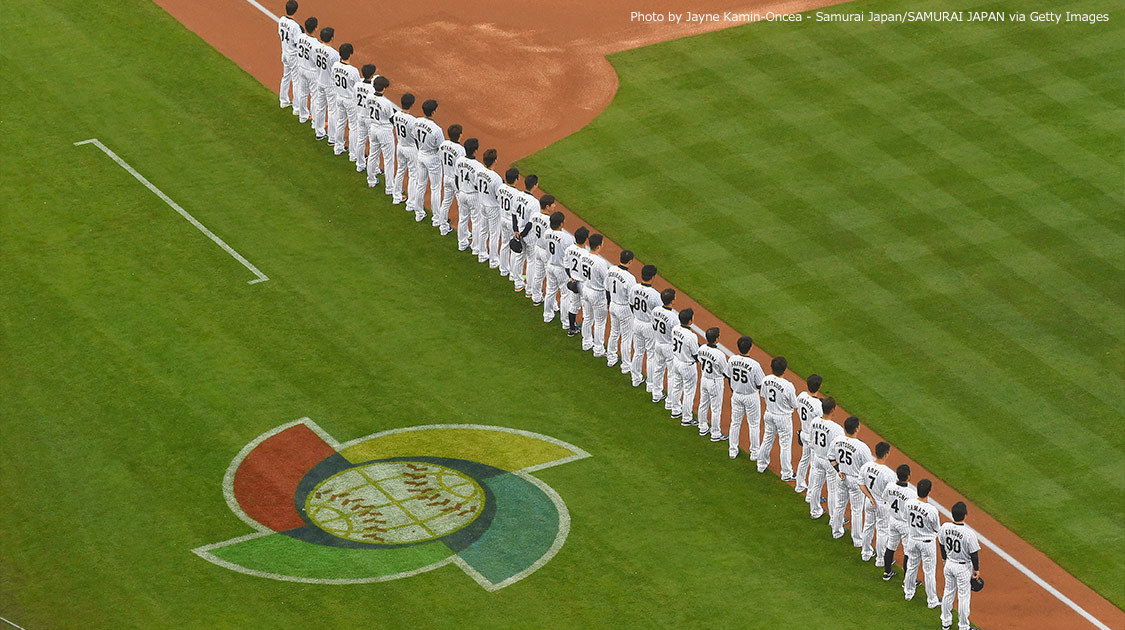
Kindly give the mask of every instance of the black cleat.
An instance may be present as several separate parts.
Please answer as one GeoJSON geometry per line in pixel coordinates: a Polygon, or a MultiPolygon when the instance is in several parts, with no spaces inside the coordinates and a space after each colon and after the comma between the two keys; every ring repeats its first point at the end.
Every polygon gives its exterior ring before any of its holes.
{"type": "Polygon", "coordinates": [[[883,581],[890,581],[898,572],[892,568],[884,571],[882,577],[883,581]]]}

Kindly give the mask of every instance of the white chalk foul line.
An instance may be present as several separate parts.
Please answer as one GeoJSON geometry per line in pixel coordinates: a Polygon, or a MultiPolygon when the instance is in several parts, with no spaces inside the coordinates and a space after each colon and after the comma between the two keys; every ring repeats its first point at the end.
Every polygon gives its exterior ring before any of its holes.
{"type": "Polygon", "coordinates": [[[96,138],[86,140],[72,143],[76,146],[92,144],[101,150],[120,166],[210,239],[254,274],[256,278],[247,282],[253,284],[268,281],[268,277],[216,235],[155,186],[96,138]]]}
{"type": "Polygon", "coordinates": [[[1,617],[0,616],[0,621],[2,621],[20,630],[26,630],[21,626],[5,618],[1,617]]]}
{"type": "Polygon", "coordinates": [[[279,21],[279,17],[275,15],[269,10],[258,2],[254,0],[247,0],[247,2],[253,6],[261,12],[276,22],[279,21]]]}

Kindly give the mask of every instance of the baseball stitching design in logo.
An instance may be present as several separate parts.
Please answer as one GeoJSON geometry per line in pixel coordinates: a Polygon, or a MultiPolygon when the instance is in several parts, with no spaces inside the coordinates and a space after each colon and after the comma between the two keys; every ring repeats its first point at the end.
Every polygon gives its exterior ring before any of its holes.
{"type": "Polygon", "coordinates": [[[587,457],[589,453],[567,443],[537,433],[486,425],[426,425],[385,431],[340,444],[307,417],[266,432],[242,449],[229,466],[222,486],[229,508],[256,532],[192,550],[197,555],[220,566],[251,575],[287,581],[332,584],[368,583],[408,577],[450,564],[457,565],[487,590],[497,590],[528,576],[551,559],[563,545],[569,532],[570,518],[564,502],[555,491],[530,473],[587,457]]]}

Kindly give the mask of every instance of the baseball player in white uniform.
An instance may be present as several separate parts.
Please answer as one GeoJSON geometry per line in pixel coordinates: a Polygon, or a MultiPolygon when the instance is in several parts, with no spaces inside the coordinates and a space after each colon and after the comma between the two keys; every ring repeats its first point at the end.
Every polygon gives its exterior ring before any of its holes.
{"type": "Polygon", "coordinates": [[[437,100],[430,99],[423,102],[422,109],[424,117],[415,119],[407,131],[416,144],[416,168],[411,171],[410,185],[411,192],[408,198],[408,208],[412,206],[417,222],[425,220],[426,212],[424,203],[427,186],[429,183],[433,227],[442,227],[437,210],[441,202],[441,184],[442,168],[439,153],[440,146],[444,139],[443,131],[431,117],[438,106],[437,100]]]}
{"type": "Polygon", "coordinates": [[[529,236],[533,230],[532,220],[534,216],[540,214],[538,210],[539,206],[538,200],[531,192],[537,184],[538,178],[535,174],[526,175],[524,182],[525,191],[518,191],[514,199],[513,224],[513,232],[523,243],[524,248],[521,252],[510,251],[510,256],[508,262],[509,276],[513,283],[515,292],[525,291],[531,293],[527,286],[530,278],[530,256],[534,255],[536,241],[534,237],[529,236]],[[525,266],[527,270],[525,275],[525,266]]]}
{"type": "Polygon", "coordinates": [[[808,472],[812,456],[812,450],[809,446],[808,426],[818,417],[822,416],[821,401],[814,394],[819,391],[822,383],[822,376],[813,373],[806,380],[808,389],[798,395],[797,413],[800,423],[798,434],[798,440],[802,448],[801,456],[797,466],[795,492],[799,493],[806,492],[807,486],[808,472]]]}
{"type": "MultiPolygon", "coordinates": [[[[417,156],[417,145],[409,133],[416,118],[409,111],[415,102],[415,96],[411,93],[404,93],[400,99],[401,109],[393,114],[391,120],[396,142],[396,150],[394,180],[392,194],[392,204],[402,204],[405,200],[404,179],[408,177],[410,182],[414,182],[417,156]]],[[[406,210],[412,211],[411,206],[407,204],[406,210]]]]}
{"type": "MultiPolygon", "coordinates": [[[[449,213],[458,191],[457,178],[457,163],[459,159],[465,156],[465,148],[458,143],[463,131],[461,124],[454,124],[447,128],[448,139],[442,142],[439,148],[442,172],[442,191],[441,200],[435,212],[435,222],[439,224],[441,236],[449,234],[452,230],[449,220],[449,213]]],[[[435,204],[432,197],[431,204],[435,204]]],[[[459,208],[459,214],[463,214],[459,208]]]]}
{"type": "Polygon", "coordinates": [[[829,459],[837,473],[840,481],[839,489],[831,515],[833,538],[843,537],[844,516],[846,505],[851,504],[851,536],[855,548],[862,548],[863,493],[859,488],[859,472],[862,466],[873,459],[869,447],[857,437],[860,425],[859,418],[851,416],[844,421],[844,436],[836,439],[829,447],[829,459]]]}
{"type": "Polygon", "coordinates": [[[498,188],[496,193],[500,216],[498,224],[499,232],[498,242],[499,250],[499,272],[502,277],[509,277],[512,253],[510,247],[510,243],[518,229],[515,225],[520,222],[517,216],[517,200],[522,201],[522,194],[514,185],[519,177],[519,169],[511,166],[504,174],[503,181],[498,188]]]}
{"type": "Polygon", "coordinates": [[[907,502],[917,498],[917,492],[908,482],[911,472],[908,465],[902,464],[895,470],[897,479],[896,483],[887,487],[884,493],[884,502],[888,517],[887,540],[883,546],[884,552],[884,570],[882,579],[887,582],[897,574],[894,568],[894,555],[900,542],[902,542],[906,554],[906,541],[908,530],[906,511],[905,507],[907,502]]]}
{"type": "Polygon", "coordinates": [[[547,244],[545,238],[550,229],[550,218],[555,201],[554,197],[550,195],[544,195],[539,201],[540,212],[534,214],[530,222],[531,228],[528,234],[528,239],[535,245],[530,248],[531,252],[528,264],[528,280],[525,290],[535,305],[541,305],[544,301],[544,284],[547,272],[547,266],[549,255],[547,244]]]}
{"type": "Polygon", "coordinates": [[[370,122],[367,138],[370,146],[366,164],[368,186],[374,188],[378,182],[378,175],[385,174],[384,184],[385,194],[393,195],[392,177],[395,170],[395,149],[393,125],[392,120],[397,109],[389,99],[384,96],[384,91],[389,85],[389,80],[382,76],[377,76],[371,81],[375,96],[367,101],[367,112],[370,122]],[[382,168],[380,168],[380,154],[382,158],[382,168]]]}
{"type": "Polygon", "coordinates": [[[928,479],[923,479],[917,483],[917,498],[907,501],[905,508],[908,530],[907,542],[904,548],[904,567],[905,571],[903,588],[906,602],[912,600],[918,587],[916,578],[920,563],[922,568],[928,608],[933,609],[941,605],[936,586],[936,558],[937,554],[935,545],[940,521],[937,509],[927,501],[933,483],[928,479]]]}
{"type": "MultiPolygon", "coordinates": [[[[299,99],[300,95],[297,85],[298,61],[297,43],[301,33],[300,27],[292,17],[298,9],[298,4],[296,0],[288,0],[285,6],[286,15],[278,19],[278,33],[281,44],[283,71],[279,93],[280,108],[292,106],[292,99],[299,99]],[[290,93],[291,86],[293,94],[291,100],[290,93]]],[[[299,113],[299,108],[293,107],[294,114],[299,113]]]]}
{"type": "Polygon", "coordinates": [[[673,410],[673,403],[671,395],[672,375],[668,375],[669,395],[666,399],[664,391],[665,373],[670,371],[670,367],[673,351],[672,332],[678,325],[678,314],[671,306],[675,299],[676,293],[674,289],[668,288],[660,293],[662,305],[653,311],[653,323],[654,337],[653,350],[650,354],[648,370],[650,391],[652,395],[652,403],[658,403],[665,399],[665,410],[673,410]]]}
{"type": "Polygon", "coordinates": [[[296,40],[297,54],[297,71],[293,97],[296,101],[296,108],[300,123],[306,123],[314,120],[311,112],[313,108],[310,101],[315,102],[315,93],[318,82],[317,71],[313,54],[318,42],[312,34],[317,26],[317,18],[310,17],[305,20],[304,29],[296,40]]]}
{"type": "MultiPolygon", "coordinates": [[[[843,427],[826,417],[836,408],[835,400],[829,397],[821,401],[823,415],[812,422],[809,429],[813,455],[810,467],[809,483],[806,499],[810,505],[810,517],[815,520],[823,515],[825,511],[821,507],[821,491],[826,482],[828,487],[828,500],[834,502],[839,492],[839,476],[831,464],[829,457],[829,446],[844,435],[843,427]]],[[[829,506],[830,514],[834,512],[834,503],[829,506]]]]}
{"type": "MultiPolygon", "coordinates": [[[[483,155],[482,163],[484,168],[477,171],[477,178],[475,183],[478,194],[477,200],[480,207],[481,225],[483,233],[482,251],[478,256],[479,262],[488,262],[490,268],[495,269],[499,267],[499,235],[500,211],[497,193],[502,180],[499,174],[492,170],[498,156],[496,149],[487,149],[483,155]]],[[[474,225],[473,229],[474,239],[478,237],[478,228],[474,225]]]]}
{"type": "Polygon", "coordinates": [[[728,360],[729,370],[729,380],[732,392],[731,397],[731,416],[729,432],[729,455],[731,459],[737,458],[739,452],[741,428],[745,417],[749,433],[749,456],[752,461],[756,460],[757,452],[760,446],[760,422],[761,416],[759,391],[765,376],[759,363],[747,355],[753,345],[752,337],[742,335],[737,343],[739,354],[733,356],[728,360]]]}
{"type": "Polygon", "coordinates": [[[365,64],[361,69],[360,73],[362,78],[355,86],[356,109],[356,126],[351,132],[351,137],[349,141],[349,148],[354,147],[356,151],[352,161],[356,164],[356,172],[365,172],[367,168],[367,146],[372,122],[371,109],[371,102],[375,97],[375,91],[372,82],[376,68],[373,64],[365,64]]]}
{"type": "Polygon", "coordinates": [[[938,536],[942,558],[945,562],[943,571],[945,582],[944,592],[941,602],[941,623],[944,630],[950,630],[952,623],[952,607],[956,596],[959,616],[958,623],[959,630],[974,629],[970,622],[971,579],[980,577],[979,555],[980,545],[976,533],[966,525],[967,507],[964,502],[956,502],[951,509],[953,522],[944,523],[939,527],[938,536]]]}
{"type": "Polygon", "coordinates": [[[329,130],[333,130],[337,112],[337,106],[333,84],[332,69],[339,60],[339,53],[329,44],[334,36],[334,28],[326,27],[320,30],[320,42],[317,42],[313,52],[314,63],[317,71],[317,82],[316,86],[313,113],[313,126],[318,140],[327,138],[330,144],[334,144],[334,138],[329,134],[329,130]]]}
{"type": "Polygon", "coordinates": [[[706,345],[699,349],[698,356],[700,379],[700,391],[698,411],[699,433],[702,437],[710,434],[710,441],[717,442],[728,440],[730,435],[722,433],[721,426],[722,407],[725,394],[725,384],[730,375],[728,361],[725,353],[716,346],[721,332],[717,327],[711,327],[705,333],[706,345]]]}
{"type": "MultiPolygon", "coordinates": [[[[550,229],[543,237],[544,246],[547,252],[546,277],[546,291],[543,302],[543,319],[546,324],[554,320],[555,313],[560,309],[560,303],[556,296],[561,291],[566,291],[566,284],[569,279],[562,257],[565,249],[574,244],[574,237],[562,227],[566,217],[562,212],[556,211],[550,215],[550,229]]],[[[552,204],[555,199],[551,198],[552,204]]],[[[569,299],[564,296],[563,300],[569,299]]]]}
{"type": "Polygon", "coordinates": [[[699,348],[699,338],[691,328],[694,312],[690,307],[681,311],[678,315],[680,325],[672,329],[672,367],[669,379],[669,394],[672,401],[671,418],[681,418],[681,426],[694,426],[698,422],[692,418],[698,379],[697,367],[699,348]]]}
{"type": "Polygon", "coordinates": [[[582,300],[582,284],[585,279],[582,274],[582,265],[585,259],[587,252],[586,242],[589,237],[589,229],[582,225],[574,233],[574,242],[564,250],[562,261],[567,274],[567,280],[577,282],[574,289],[567,288],[560,297],[560,309],[564,315],[562,323],[563,330],[569,330],[572,336],[579,331],[576,323],[582,300]]]}
{"type": "Polygon", "coordinates": [[[332,131],[334,144],[334,153],[340,156],[346,149],[352,162],[357,162],[358,139],[356,137],[358,123],[356,85],[360,80],[360,72],[348,62],[354,51],[352,44],[346,43],[339,47],[339,60],[332,66],[332,79],[337,107],[337,115],[335,119],[335,127],[332,131]],[[349,130],[351,134],[351,142],[345,135],[349,130]]]}
{"type": "MultiPolygon", "coordinates": [[[[644,361],[646,356],[651,357],[654,347],[654,336],[652,314],[661,303],[659,293],[650,285],[658,270],[654,265],[644,265],[641,270],[641,281],[629,290],[629,302],[633,317],[634,327],[632,349],[632,356],[628,358],[631,365],[632,385],[637,388],[645,379],[644,361]]],[[[649,394],[653,393],[651,382],[648,386],[649,394]]]]}
{"type": "Polygon", "coordinates": [[[589,252],[581,262],[582,274],[585,280],[582,295],[582,306],[583,318],[582,329],[584,349],[591,350],[596,357],[604,356],[605,325],[607,313],[607,286],[610,271],[608,263],[600,254],[604,240],[603,234],[594,234],[589,237],[589,252]]]}
{"type": "Polygon", "coordinates": [[[874,557],[876,567],[883,567],[883,554],[879,553],[887,535],[887,516],[884,504],[885,489],[896,481],[895,473],[885,463],[890,450],[890,444],[883,441],[876,444],[874,460],[863,465],[860,470],[860,489],[866,496],[864,507],[861,555],[864,563],[874,557]],[[877,544],[873,545],[873,539],[877,534],[877,544]]]}
{"type": "Polygon", "coordinates": [[[782,377],[787,368],[787,360],[781,356],[771,359],[771,374],[764,377],[761,389],[761,394],[765,402],[765,412],[763,417],[764,435],[757,456],[757,469],[759,473],[764,472],[768,467],[774,440],[779,438],[780,446],[779,455],[782,481],[794,480],[791,455],[793,427],[792,413],[798,405],[794,385],[782,377]]]}
{"type": "MultiPolygon", "coordinates": [[[[472,235],[470,228],[470,220],[476,212],[476,191],[475,186],[476,172],[478,168],[483,168],[475,158],[475,154],[479,147],[479,141],[475,138],[468,138],[464,144],[464,155],[456,160],[455,164],[458,211],[458,221],[457,228],[458,248],[461,252],[471,247],[472,235]]],[[[474,254],[478,244],[472,243],[474,254]]]]}
{"type": "Polygon", "coordinates": [[[620,346],[621,374],[630,374],[632,365],[629,359],[631,357],[634,322],[630,299],[630,291],[637,281],[627,267],[634,257],[633,251],[623,250],[620,255],[620,264],[610,269],[607,275],[606,287],[610,294],[609,317],[609,338],[606,351],[607,365],[612,367],[619,361],[618,346],[620,346]]]}

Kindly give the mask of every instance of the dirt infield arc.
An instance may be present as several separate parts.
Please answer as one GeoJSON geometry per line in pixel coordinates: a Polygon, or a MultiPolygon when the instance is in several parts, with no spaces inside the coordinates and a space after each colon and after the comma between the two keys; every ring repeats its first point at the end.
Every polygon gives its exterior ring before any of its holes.
{"type": "MultiPolygon", "coordinates": [[[[511,162],[580,129],[610,103],[617,87],[616,75],[604,55],[617,51],[724,27],[730,23],[675,25],[630,20],[631,7],[620,0],[563,3],[490,0],[465,4],[447,0],[424,4],[395,0],[379,3],[376,9],[357,0],[301,0],[300,16],[317,15],[323,25],[336,25],[339,41],[352,41],[361,61],[375,60],[381,73],[393,78],[392,96],[408,90],[443,103],[435,119],[443,126],[459,121],[486,146],[498,148],[503,162],[511,162]]],[[[1125,614],[940,480],[935,483],[933,495],[944,507],[960,500],[969,502],[972,526],[994,545],[983,553],[988,589],[973,601],[973,620],[985,628],[1125,628],[1125,614]],[[1008,561],[998,556],[997,548],[1007,553],[1008,561]]],[[[280,58],[275,28],[267,15],[279,13],[283,3],[221,0],[155,0],[163,8],[275,92],[280,79],[280,58]]],[[[673,0],[660,8],[664,11],[794,12],[832,3],[812,0],[789,2],[727,3],[715,0],[673,0]]],[[[681,291],[677,307],[694,307],[699,327],[719,326],[724,339],[735,339],[740,334],[681,291]]],[[[934,476],[896,449],[888,464],[911,464],[915,479],[934,476]]],[[[622,247],[607,239],[605,256],[613,260],[622,247]]],[[[863,437],[872,444],[882,438],[865,427],[863,437]]],[[[767,364],[770,357],[755,347],[754,358],[767,364]]],[[[786,376],[801,388],[804,380],[790,372],[786,376]]],[[[840,421],[849,414],[839,408],[833,417],[840,421]]],[[[659,289],[670,285],[659,276],[654,284],[659,289]]],[[[263,107],[276,107],[276,101],[263,101],[263,107]]]]}

